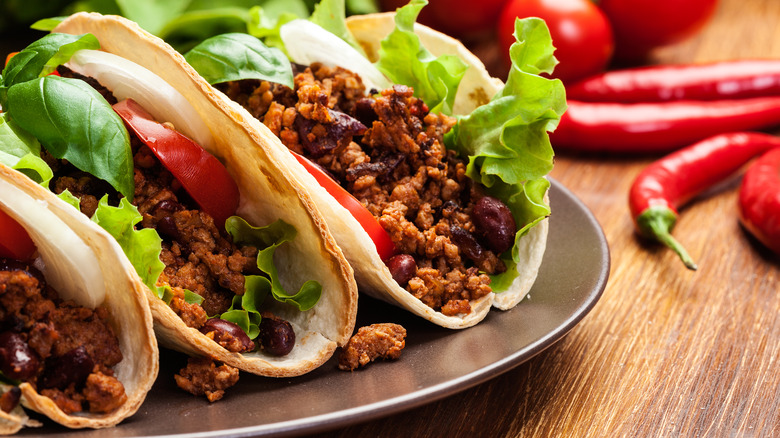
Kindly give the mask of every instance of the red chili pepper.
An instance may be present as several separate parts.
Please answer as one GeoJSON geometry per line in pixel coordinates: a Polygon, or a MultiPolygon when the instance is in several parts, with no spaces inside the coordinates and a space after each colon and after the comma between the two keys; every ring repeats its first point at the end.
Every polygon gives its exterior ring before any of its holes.
{"type": "Polygon", "coordinates": [[[780,96],[735,100],[703,101],[687,101],[634,104],[606,103],[588,103],[572,100],[568,100],[568,109],[561,119],[557,129],[550,136],[553,146],[559,150],[573,150],[595,152],[645,153],[669,152],[714,135],[724,133],[768,128],[780,124],[780,96]]]}
{"type": "Polygon", "coordinates": [[[676,100],[718,100],[780,95],[780,60],[767,59],[763,60],[742,60],[690,65],[668,65],[643,67],[610,71],[583,80],[567,88],[567,95],[570,99],[593,102],[620,102],[624,103],[669,101],[676,100]]]}
{"type": "Polygon", "coordinates": [[[739,212],[740,220],[744,227],[760,241],[774,252],[780,254],[780,149],[774,149],[764,154],[748,168],[743,178],[739,194],[739,212]]]}
{"type": "MultiPolygon", "coordinates": [[[[696,265],[682,246],[672,237],[670,233],[678,217],[677,208],[701,192],[738,171],[746,162],[770,149],[780,147],[780,138],[766,134],[741,132],[717,135],[691,145],[673,153],[649,165],[636,178],[629,192],[629,208],[639,233],[643,235],[657,240],[673,249],[689,269],[696,270],[696,265]]],[[[773,187],[780,190],[780,182],[773,187]]]]}

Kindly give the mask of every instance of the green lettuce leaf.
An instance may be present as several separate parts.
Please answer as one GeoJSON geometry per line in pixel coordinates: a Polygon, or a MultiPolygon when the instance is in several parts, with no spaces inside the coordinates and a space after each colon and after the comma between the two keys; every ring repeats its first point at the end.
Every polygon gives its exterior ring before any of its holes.
{"type": "Polygon", "coordinates": [[[7,113],[0,113],[0,163],[17,170],[23,173],[38,183],[46,187],[53,175],[51,168],[40,156],[41,146],[36,138],[19,127],[9,118],[7,113]]]}
{"type": "Polygon", "coordinates": [[[126,197],[132,199],[134,192],[133,166],[129,135],[122,120],[103,97],[84,81],[53,76],[46,76],[11,86],[8,90],[6,110],[15,123],[38,139],[45,148],[56,158],[64,158],[78,168],[108,182],[126,197]]]}
{"type": "MultiPolygon", "coordinates": [[[[557,62],[554,57],[551,37],[544,22],[536,17],[515,21],[515,41],[510,50],[512,65],[506,84],[489,103],[478,108],[469,115],[459,117],[457,123],[444,137],[446,146],[461,155],[469,157],[466,175],[485,186],[487,194],[503,200],[510,208],[519,227],[511,253],[502,255],[509,267],[519,262],[517,246],[520,239],[531,228],[550,214],[550,209],[544,198],[550,182],[544,178],[552,170],[554,155],[547,132],[554,130],[566,108],[565,91],[562,82],[538,76],[543,72],[550,73],[557,62]]],[[[498,291],[505,289],[516,275],[516,269],[508,269],[506,273],[494,277],[493,288],[498,291]]]]}
{"type": "Polygon", "coordinates": [[[407,85],[413,88],[415,96],[423,100],[434,113],[452,114],[452,109],[459,84],[467,69],[467,65],[455,55],[443,55],[435,58],[421,43],[418,36],[414,32],[414,24],[420,11],[428,2],[424,0],[414,0],[405,6],[397,10],[395,17],[396,28],[382,41],[376,67],[394,83],[407,85]]]}
{"type": "Polygon", "coordinates": [[[184,56],[187,62],[202,76],[211,84],[246,79],[258,79],[283,84],[293,89],[293,75],[291,66],[285,54],[279,49],[267,47],[257,38],[247,34],[239,33],[230,33],[216,36],[208,39],[195,47],[184,56]]]}
{"type": "Polygon", "coordinates": [[[157,281],[165,266],[160,259],[162,239],[154,229],[135,229],[135,225],[141,221],[142,217],[137,208],[129,202],[126,198],[122,198],[118,207],[109,206],[107,195],[99,201],[97,210],[91,219],[115,238],[133,266],[145,285],[153,291],[158,298],[163,298],[165,291],[163,287],[157,286],[157,281]]]}
{"type": "Polygon", "coordinates": [[[243,295],[234,296],[230,309],[218,317],[235,323],[245,331],[251,339],[256,338],[259,332],[259,324],[262,319],[259,308],[269,295],[278,301],[292,305],[301,311],[309,310],[318,302],[321,295],[322,287],[318,282],[310,280],[304,283],[296,294],[290,295],[281,285],[273,259],[274,252],[280,245],[295,238],[297,233],[294,227],[280,220],[264,227],[253,227],[240,217],[234,216],[226,220],[226,229],[235,243],[254,246],[259,250],[257,258],[257,267],[267,275],[251,275],[245,277],[245,291],[243,295]]]}

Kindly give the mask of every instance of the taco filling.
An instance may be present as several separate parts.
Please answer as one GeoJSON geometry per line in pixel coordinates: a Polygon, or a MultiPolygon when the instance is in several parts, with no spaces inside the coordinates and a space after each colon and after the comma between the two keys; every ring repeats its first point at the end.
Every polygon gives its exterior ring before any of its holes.
{"type": "MultiPolygon", "coordinates": [[[[177,129],[186,128],[196,135],[204,133],[198,115],[188,117],[185,98],[157,76],[142,67],[108,53],[97,51],[92,35],[70,35],[53,33],[16,55],[5,69],[8,86],[3,121],[16,127],[15,132],[30,150],[31,161],[43,162],[34,166],[20,160],[16,164],[113,234],[151,292],[165,301],[187,326],[196,329],[232,354],[260,350],[273,356],[287,356],[296,341],[291,323],[268,312],[259,313],[266,299],[285,302],[305,312],[318,302],[323,287],[316,281],[306,281],[296,295],[286,292],[281,285],[272,259],[276,247],[295,237],[296,229],[281,220],[264,227],[253,227],[235,214],[239,203],[239,189],[224,165],[177,129]],[[78,43],[84,48],[60,59],[51,74],[25,81],[11,74],[18,70],[38,69],[25,61],[30,53],[40,53],[39,46],[60,46],[61,52],[78,43]],[[121,100],[114,96],[119,88],[124,95],[138,95],[159,113],[162,106],[165,119],[158,122],[143,105],[126,96],[121,100]],[[276,333],[262,328],[271,322],[285,334],[284,348],[278,348],[276,333]],[[78,101],[58,115],[57,101],[68,99],[78,101]],[[70,126],[72,115],[86,120],[87,127],[70,126]],[[157,90],[166,90],[170,102],[159,96],[160,104],[155,101],[157,90]],[[60,131],[47,131],[44,123],[53,123],[60,131]],[[95,72],[100,79],[78,72],[95,72]],[[178,117],[180,127],[169,123],[178,117]],[[62,142],[70,149],[62,154],[62,142]],[[74,130],[62,138],[61,131],[74,130]],[[91,119],[104,122],[97,127],[91,119]],[[79,139],[88,130],[89,138],[79,139]]],[[[224,388],[237,382],[237,371],[231,367],[230,380],[220,379],[210,390],[212,401],[221,397],[224,388]]],[[[215,375],[203,376],[211,367],[202,368],[194,378],[215,381],[215,375]]],[[[202,141],[212,141],[208,129],[202,141]]],[[[192,385],[182,384],[183,388],[191,391],[192,385]]]]}
{"type": "MultiPolygon", "coordinates": [[[[27,382],[40,394],[49,398],[66,414],[85,412],[102,414],[109,413],[123,405],[127,398],[123,384],[114,376],[113,367],[123,360],[118,338],[109,320],[107,310],[102,306],[92,309],[61,299],[56,291],[47,284],[42,273],[28,263],[12,259],[0,259],[0,370],[4,381],[16,384],[27,382]]],[[[21,391],[12,389],[0,395],[0,408],[9,413],[19,402],[21,391]]]]}
{"type": "Polygon", "coordinates": [[[391,15],[357,17],[358,38],[343,17],[343,1],[322,1],[309,20],[296,19],[259,34],[273,48],[246,34],[223,34],[206,40],[184,55],[188,62],[207,80],[261,122],[286,146],[326,192],[315,190],[328,219],[369,294],[399,304],[432,321],[448,327],[468,327],[482,319],[491,305],[510,309],[526,294],[536,275],[545,244],[549,206],[546,196],[550,184],[546,177],[553,165],[553,153],[546,131],[553,130],[566,107],[562,83],[539,76],[556,65],[549,33],[541,20],[531,18],[515,22],[518,41],[511,51],[513,63],[506,84],[483,78],[472,54],[429,29],[424,33],[441,54],[434,57],[416,33],[415,19],[427,1],[414,0],[391,15]],[[334,208],[334,201],[349,212],[355,221],[340,219],[344,209],[334,208]],[[377,252],[366,250],[369,237],[377,252]],[[390,18],[396,26],[389,30],[386,18],[390,18]],[[367,221],[355,204],[370,215],[367,221]],[[356,221],[366,231],[353,230],[356,221]],[[493,292],[511,292],[500,298],[493,292]]]}
{"type": "Polygon", "coordinates": [[[289,149],[308,158],[326,170],[342,186],[367,208],[391,238],[399,254],[386,260],[394,279],[409,292],[430,307],[448,316],[471,312],[469,303],[492,292],[489,274],[500,274],[508,269],[498,255],[512,247],[517,228],[508,207],[502,202],[485,194],[481,187],[466,176],[467,162],[444,146],[443,136],[456,123],[453,117],[432,113],[421,99],[414,97],[411,87],[397,85],[382,91],[367,90],[359,76],[341,67],[327,67],[316,63],[296,73],[294,89],[280,84],[256,80],[231,81],[217,86],[270,128],[289,149]]]}

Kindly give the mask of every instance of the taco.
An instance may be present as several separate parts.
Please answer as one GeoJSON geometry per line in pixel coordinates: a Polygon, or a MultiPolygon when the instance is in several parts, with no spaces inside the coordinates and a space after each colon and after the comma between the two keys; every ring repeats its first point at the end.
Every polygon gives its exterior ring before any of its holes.
{"type": "MultiPolygon", "coordinates": [[[[491,307],[510,309],[526,296],[537,275],[545,250],[550,210],[546,195],[554,157],[547,132],[553,130],[566,107],[564,90],[560,81],[543,78],[538,73],[551,71],[556,62],[548,30],[541,19],[518,20],[516,30],[519,40],[513,48],[513,65],[506,85],[489,75],[481,61],[456,40],[413,22],[426,1],[416,0],[394,13],[353,16],[338,23],[339,1],[322,1],[310,20],[295,20],[282,25],[272,43],[280,41],[292,64],[293,86],[276,70],[259,65],[262,75],[245,74],[258,63],[248,63],[246,53],[273,52],[248,35],[228,34],[210,38],[188,52],[184,57],[211,83],[260,121],[254,125],[267,144],[282,144],[296,154],[296,161],[285,160],[286,171],[306,182],[317,205],[353,267],[361,292],[389,301],[448,329],[469,327],[484,319],[491,307]]],[[[267,64],[280,65],[286,60],[283,56],[267,64]]]]}
{"type": "Polygon", "coordinates": [[[158,372],[158,350],[145,288],[115,240],[102,229],[53,194],[20,173],[0,164],[0,290],[0,434],[14,433],[24,426],[41,425],[26,416],[22,408],[29,408],[69,428],[101,428],[115,425],[136,412],[150,390],[158,372]]]}
{"type": "Polygon", "coordinates": [[[323,364],[353,331],[357,303],[356,286],[350,267],[303,186],[276,164],[277,149],[257,147],[259,135],[169,46],[124,18],[80,13],[67,18],[48,35],[13,57],[4,70],[3,104],[7,121],[17,127],[17,138],[26,140],[31,153],[16,162],[31,174],[41,160],[35,153],[40,149],[45,162],[37,179],[51,178],[47,185],[110,231],[124,249],[147,288],[159,343],[197,357],[176,378],[181,387],[216,400],[238,379],[237,369],[274,377],[301,375],[323,364]]]}

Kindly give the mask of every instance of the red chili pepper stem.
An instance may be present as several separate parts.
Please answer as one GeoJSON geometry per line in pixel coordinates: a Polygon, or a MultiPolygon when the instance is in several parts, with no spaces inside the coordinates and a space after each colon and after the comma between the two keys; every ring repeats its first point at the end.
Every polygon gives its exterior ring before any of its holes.
{"type": "Polygon", "coordinates": [[[636,218],[636,224],[639,231],[643,236],[654,239],[662,243],[676,252],[687,268],[693,270],[697,270],[696,264],[682,245],[671,235],[671,231],[675,224],[678,218],[678,214],[673,210],[667,207],[658,205],[647,208],[636,218]]]}

